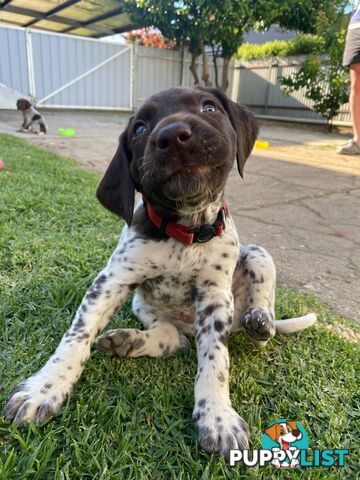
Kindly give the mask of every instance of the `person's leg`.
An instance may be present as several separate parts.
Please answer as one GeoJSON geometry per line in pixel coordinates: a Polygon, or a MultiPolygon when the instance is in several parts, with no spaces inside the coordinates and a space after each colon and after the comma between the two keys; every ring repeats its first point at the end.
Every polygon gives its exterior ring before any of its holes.
{"type": "Polygon", "coordinates": [[[350,80],[351,86],[349,102],[354,134],[354,141],[360,145],[360,64],[352,64],[350,67],[350,80]]]}
{"type": "Polygon", "coordinates": [[[345,67],[350,67],[350,89],[349,104],[354,136],[345,144],[337,147],[336,152],[340,154],[355,155],[360,155],[360,28],[356,28],[354,29],[349,29],[347,35],[346,39],[342,65],[345,67]]]}
{"type": "Polygon", "coordinates": [[[351,155],[360,155],[360,63],[352,63],[350,66],[350,89],[349,104],[351,117],[352,121],[353,131],[354,134],[352,139],[350,140],[344,145],[337,147],[336,152],[340,154],[351,155]]]}

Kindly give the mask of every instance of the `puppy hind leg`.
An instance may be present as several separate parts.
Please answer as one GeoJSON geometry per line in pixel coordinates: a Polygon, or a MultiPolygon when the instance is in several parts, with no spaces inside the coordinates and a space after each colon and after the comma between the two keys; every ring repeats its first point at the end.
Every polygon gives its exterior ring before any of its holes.
{"type": "Polygon", "coordinates": [[[274,312],[275,294],[276,272],[274,263],[271,256],[264,248],[253,245],[241,246],[239,258],[234,275],[233,286],[233,291],[235,302],[234,329],[239,328],[245,331],[255,343],[263,343],[267,341],[275,335],[275,325],[274,312]]]}
{"type": "Polygon", "coordinates": [[[173,356],[177,351],[186,349],[189,345],[189,341],[185,336],[180,334],[179,330],[172,324],[165,320],[165,314],[145,303],[139,295],[135,294],[133,300],[133,310],[138,319],[149,329],[144,331],[136,329],[118,329],[108,331],[96,339],[96,345],[101,351],[110,356],[127,357],[139,357],[143,356],[156,357],[164,357],[173,356]]]}

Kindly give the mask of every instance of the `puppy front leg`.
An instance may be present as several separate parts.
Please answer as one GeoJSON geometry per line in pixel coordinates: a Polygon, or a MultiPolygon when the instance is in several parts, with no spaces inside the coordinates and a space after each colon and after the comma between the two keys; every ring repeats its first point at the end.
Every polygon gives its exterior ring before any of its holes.
{"type": "Polygon", "coordinates": [[[131,283],[130,272],[116,271],[110,260],[109,265],[97,277],[85,296],[70,327],[65,334],[55,352],[37,373],[18,384],[10,394],[5,407],[5,418],[14,420],[19,425],[31,420],[42,421],[58,412],[62,404],[69,395],[75,383],[81,375],[84,365],[90,354],[90,349],[98,332],[106,325],[117,308],[124,303],[129,293],[136,285],[131,283]]]}
{"type": "Polygon", "coordinates": [[[232,408],[229,395],[229,358],[227,346],[227,341],[231,326],[234,309],[230,283],[222,288],[212,285],[216,282],[205,280],[197,291],[197,315],[195,328],[198,359],[198,368],[195,386],[195,405],[193,415],[193,420],[197,425],[199,433],[200,445],[205,451],[221,453],[228,457],[230,449],[248,449],[249,430],[247,424],[232,408]]]}
{"type": "Polygon", "coordinates": [[[25,119],[24,120],[19,130],[16,131],[19,132],[27,132],[28,130],[28,128],[30,124],[29,125],[25,119]]]}

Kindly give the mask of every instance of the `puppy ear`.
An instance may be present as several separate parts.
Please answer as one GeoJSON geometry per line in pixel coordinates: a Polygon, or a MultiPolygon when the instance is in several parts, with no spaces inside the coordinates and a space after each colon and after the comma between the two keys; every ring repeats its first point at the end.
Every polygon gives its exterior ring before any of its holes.
{"type": "Polygon", "coordinates": [[[277,424],[274,424],[266,430],[263,432],[266,433],[273,441],[277,441],[278,436],[277,433],[277,424]]]}
{"type": "Polygon", "coordinates": [[[227,111],[231,122],[237,134],[237,165],[240,176],[243,177],[244,166],[246,161],[250,155],[254,146],[258,133],[258,124],[254,115],[245,107],[227,99],[227,111]]]}
{"type": "Polygon", "coordinates": [[[226,111],[237,136],[237,164],[240,175],[242,178],[245,162],[250,155],[255,143],[258,133],[258,124],[254,115],[244,106],[232,101],[219,89],[210,89],[210,92],[216,96],[220,100],[226,111]]]}
{"type": "Polygon", "coordinates": [[[135,196],[135,186],[130,174],[130,169],[131,155],[128,148],[127,137],[127,129],[121,134],[118,148],[103,177],[97,189],[96,195],[101,204],[107,209],[123,218],[130,227],[133,215],[135,196]]]}

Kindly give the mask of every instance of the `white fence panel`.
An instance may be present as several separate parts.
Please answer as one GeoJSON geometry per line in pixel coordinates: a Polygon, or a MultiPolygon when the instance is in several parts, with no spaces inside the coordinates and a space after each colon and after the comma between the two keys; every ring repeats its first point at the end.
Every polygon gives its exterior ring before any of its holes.
{"type": "Polygon", "coordinates": [[[36,96],[41,106],[100,108],[119,109],[131,109],[131,48],[121,45],[69,36],[37,32],[32,34],[32,40],[35,80],[36,96]]]}
{"type": "MultiPolygon", "coordinates": [[[[0,26],[0,83],[6,87],[20,92],[25,96],[30,96],[40,107],[107,109],[132,109],[132,47],[105,41],[84,38],[80,37],[5,26],[0,26]]],[[[11,102],[6,108],[14,108],[11,102]]],[[[8,94],[7,89],[4,94],[8,94]]]]}
{"type": "Polygon", "coordinates": [[[19,98],[19,92],[30,93],[28,64],[27,60],[26,41],[24,29],[18,29],[2,27],[0,29],[0,108],[16,108],[16,98],[19,98]]]}
{"type": "MultiPolygon", "coordinates": [[[[274,59],[261,62],[257,61],[241,63],[238,101],[247,105],[259,116],[265,118],[278,118],[298,121],[315,122],[325,123],[321,116],[313,110],[313,102],[306,98],[304,89],[294,92],[289,95],[285,95],[281,87],[280,77],[289,77],[299,69],[304,57],[288,57],[290,58],[274,59]]],[[[341,123],[350,124],[350,116],[347,104],[342,106],[339,113],[334,120],[335,123],[341,123]]]]}
{"type": "MultiPolygon", "coordinates": [[[[187,51],[183,52],[174,50],[158,49],[140,46],[135,46],[135,105],[139,106],[146,98],[155,93],[172,86],[186,86],[193,87],[195,83],[193,76],[190,70],[191,60],[191,54],[187,51]]],[[[215,87],[215,70],[213,63],[212,56],[208,56],[208,66],[211,86],[215,87]]],[[[234,69],[234,61],[229,64],[229,81],[228,94],[232,89],[234,69]]],[[[198,57],[196,61],[196,67],[200,80],[202,75],[202,58],[198,57]]],[[[223,61],[220,57],[217,62],[218,64],[218,83],[221,83],[223,61]]]]}
{"type": "Polygon", "coordinates": [[[135,97],[135,106],[139,106],[146,98],[155,93],[175,85],[180,85],[181,81],[181,52],[173,50],[159,49],[140,46],[135,46],[135,89],[134,93],[135,97]]]}

